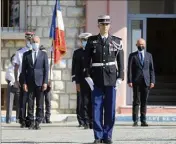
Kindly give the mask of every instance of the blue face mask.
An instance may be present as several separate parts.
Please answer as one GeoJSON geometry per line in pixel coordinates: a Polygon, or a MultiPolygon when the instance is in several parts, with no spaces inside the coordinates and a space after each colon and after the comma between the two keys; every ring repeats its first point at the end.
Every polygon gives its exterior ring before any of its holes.
{"type": "Polygon", "coordinates": [[[32,47],[34,51],[38,51],[39,49],[39,43],[34,43],[33,42],[32,47]]]}
{"type": "Polygon", "coordinates": [[[85,47],[87,43],[87,41],[82,41],[83,50],[84,48],[85,50],[85,47]]]}

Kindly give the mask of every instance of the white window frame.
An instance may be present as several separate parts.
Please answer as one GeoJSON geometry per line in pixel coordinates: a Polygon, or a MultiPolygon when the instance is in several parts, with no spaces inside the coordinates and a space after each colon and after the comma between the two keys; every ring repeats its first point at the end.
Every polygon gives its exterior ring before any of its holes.
{"type": "Polygon", "coordinates": [[[22,0],[20,0],[20,18],[19,23],[20,27],[12,28],[14,27],[1,27],[1,38],[4,39],[24,39],[24,30],[26,27],[27,21],[26,17],[27,19],[26,13],[27,15],[26,1],[22,0]]]}

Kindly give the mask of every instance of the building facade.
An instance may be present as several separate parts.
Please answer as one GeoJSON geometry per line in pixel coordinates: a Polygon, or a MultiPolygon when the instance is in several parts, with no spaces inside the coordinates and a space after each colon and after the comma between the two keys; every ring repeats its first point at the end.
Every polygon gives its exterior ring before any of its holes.
{"type": "MultiPolygon", "coordinates": [[[[102,1],[80,0],[75,0],[71,1],[61,1],[61,7],[64,20],[65,29],[68,52],[63,58],[60,64],[54,65],[52,76],[52,108],[53,112],[66,113],[75,113],[76,103],[75,85],[71,81],[71,71],[72,56],[73,52],[77,46],[77,38],[78,34],[85,31],[94,34],[98,34],[97,16],[107,14],[111,16],[111,32],[113,35],[121,37],[123,39],[123,43],[125,67],[125,79],[117,91],[117,112],[122,113],[131,111],[132,97],[132,90],[127,85],[127,80],[126,78],[128,55],[132,52],[137,50],[135,44],[137,39],[143,37],[147,42],[147,51],[152,53],[156,70],[156,77],[157,79],[156,88],[151,91],[151,95],[149,98],[149,105],[154,106],[158,108],[163,107],[162,111],[170,111],[174,110],[170,106],[176,105],[176,97],[174,97],[176,93],[175,89],[176,87],[175,80],[176,68],[174,64],[176,57],[174,54],[175,51],[170,41],[174,41],[174,37],[176,32],[176,0],[172,0],[168,2],[168,0],[144,1],[140,0],[136,1],[125,1],[106,0],[102,1]],[[167,47],[172,54],[168,53],[167,47]]],[[[41,44],[48,48],[51,46],[51,41],[48,37],[49,33],[49,29],[51,21],[53,8],[56,0],[41,1],[29,0],[27,1],[20,1],[19,5],[20,7],[19,19],[20,27],[35,31],[36,35],[41,36],[41,44]]],[[[2,33],[1,47],[2,51],[1,56],[1,76],[3,77],[5,71],[9,64],[9,58],[19,47],[24,46],[24,30],[20,31],[16,27],[16,30],[8,28],[3,28],[2,33]]],[[[5,87],[5,82],[2,78],[1,86],[5,87]]],[[[49,50],[47,55],[50,55],[49,50]]],[[[159,109],[154,109],[158,112],[159,109]]]]}

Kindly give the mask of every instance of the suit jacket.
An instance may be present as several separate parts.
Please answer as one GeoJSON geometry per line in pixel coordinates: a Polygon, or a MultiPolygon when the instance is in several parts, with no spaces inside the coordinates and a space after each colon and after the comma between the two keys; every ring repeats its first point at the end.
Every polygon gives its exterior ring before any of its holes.
{"type": "Polygon", "coordinates": [[[33,63],[32,55],[32,51],[25,52],[23,56],[22,67],[22,74],[24,78],[24,84],[26,84],[33,87],[34,81],[37,86],[41,86],[45,83],[48,84],[48,57],[46,53],[40,50],[39,49],[38,54],[35,63],[33,63]]]}
{"type": "Polygon", "coordinates": [[[142,78],[140,77],[144,78],[145,84],[148,86],[150,86],[150,83],[155,83],[155,74],[154,70],[153,59],[151,54],[147,52],[144,53],[144,64],[142,65],[140,61],[139,54],[138,56],[138,51],[137,51],[133,53],[132,52],[129,56],[128,63],[128,73],[127,71],[128,79],[128,83],[131,83],[138,84],[138,81],[142,78]]]}
{"type": "Polygon", "coordinates": [[[116,84],[116,79],[119,78],[124,79],[124,54],[123,49],[119,50],[118,48],[122,48],[122,39],[118,37],[113,36],[109,34],[108,37],[104,43],[103,41],[100,34],[98,35],[92,36],[88,38],[87,45],[86,45],[84,58],[85,62],[85,70],[86,76],[91,76],[96,86],[100,87],[105,86],[115,86],[116,84]],[[91,67],[91,63],[101,63],[105,64],[109,62],[117,62],[118,70],[117,72],[116,65],[115,65],[105,66],[107,65],[96,67],[91,67]]]}

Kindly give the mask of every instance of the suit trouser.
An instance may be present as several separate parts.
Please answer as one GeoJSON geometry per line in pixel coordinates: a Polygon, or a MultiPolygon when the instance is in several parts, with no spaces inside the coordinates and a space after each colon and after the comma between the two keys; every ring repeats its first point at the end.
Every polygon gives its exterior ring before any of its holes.
{"type": "Polygon", "coordinates": [[[50,120],[51,110],[51,93],[50,89],[52,88],[48,87],[47,86],[47,90],[43,92],[43,97],[44,95],[43,101],[44,99],[43,104],[42,112],[43,118],[45,118],[46,120],[50,120]],[[45,104],[45,115],[44,112],[44,102],[45,104]]]}
{"type": "Polygon", "coordinates": [[[146,116],[147,106],[147,102],[149,91],[149,87],[147,86],[146,85],[144,81],[143,81],[139,84],[134,84],[133,87],[133,111],[132,113],[133,121],[136,122],[138,121],[139,105],[140,106],[140,110],[141,116],[140,118],[141,122],[146,122],[146,116]]]}
{"type": "Polygon", "coordinates": [[[19,78],[20,86],[21,84],[20,91],[19,101],[20,105],[20,112],[19,116],[20,122],[21,123],[25,121],[26,121],[26,105],[28,100],[28,96],[27,91],[26,93],[23,89],[23,81],[22,74],[20,74],[19,78]]]}
{"type": "Polygon", "coordinates": [[[41,123],[41,122],[43,118],[42,109],[43,111],[43,96],[42,87],[40,86],[36,86],[35,83],[32,85],[28,86],[28,91],[29,89],[28,96],[28,118],[30,122],[30,123],[34,123],[34,101],[36,98],[36,122],[41,123]]]}
{"type": "Polygon", "coordinates": [[[76,111],[78,123],[81,125],[84,125],[84,120],[83,115],[84,117],[83,104],[83,99],[80,92],[77,91],[77,104],[76,111]]]}
{"type": "Polygon", "coordinates": [[[19,105],[19,98],[20,92],[18,88],[14,88],[12,85],[11,87],[8,83],[7,93],[6,102],[7,100],[6,115],[6,122],[12,121],[11,120],[12,112],[13,108],[14,98],[15,96],[16,111],[16,119],[19,119],[19,108],[20,110],[19,105]]]}
{"type": "Polygon", "coordinates": [[[99,88],[95,86],[94,85],[94,89],[92,93],[92,98],[93,116],[93,125],[94,135],[95,139],[111,139],[112,137],[112,133],[115,120],[115,114],[116,96],[116,91],[114,86],[104,86],[103,88],[99,88]],[[103,114],[103,110],[104,108],[104,112],[103,114]],[[104,120],[103,118],[104,116],[104,120]]]}
{"type": "Polygon", "coordinates": [[[81,95],[83,108],[82,106],[83,115],[84,123],[84,124],[88,126],[88,125],[92,125],[92,107],[91,94],[91,90],[89,86],[85,80],[81,82],[80,85],[81,90],[80,88],[81,95]]]}

